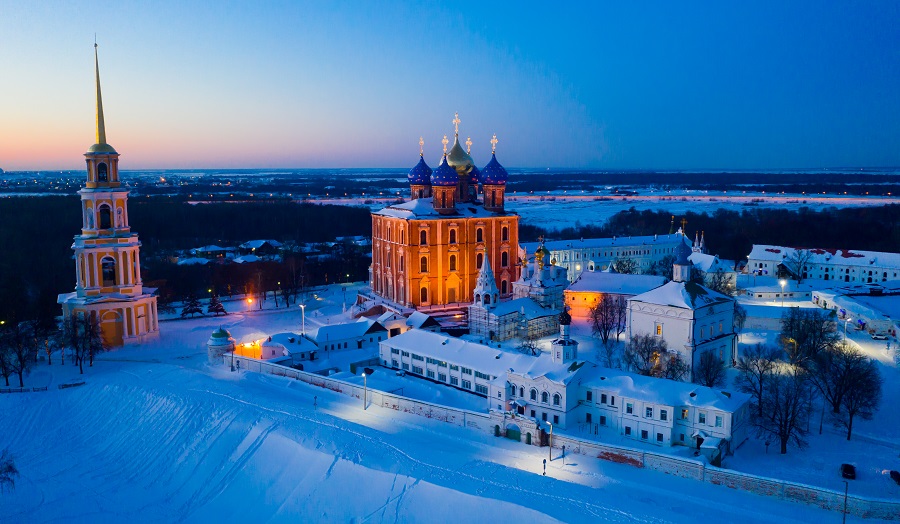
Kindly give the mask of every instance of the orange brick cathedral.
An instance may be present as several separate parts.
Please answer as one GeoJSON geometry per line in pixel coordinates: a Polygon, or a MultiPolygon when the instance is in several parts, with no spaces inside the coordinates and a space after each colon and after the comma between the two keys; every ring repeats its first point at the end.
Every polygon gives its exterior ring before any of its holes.
{"type": "Polygon", "coordinates": [[[79,190],[83,222],[80,234],[75,236],[73,246],[76,274],[75,292],[58,295],[65,317],[72,315],[89,315],[98,320],[105,343],[111,347],[142,342],[158,335],[157,300],[150,289],[142,287],[138,234],[131,232],[128,215],[128,190],[121,187],[118,168],[118,153],[106,140],[96,45],[95,45],[96,107],[96,143],[86,152],[87,176],[85,187],[79,190]]]}
{"type": "Polygon", "coordinates": [[[370,280],[372,290],[376,295],[405,307],[470,303],[478,275],[486,256],[493,270],[501,296],[511,296],[513,283],[518,277],[518,215],[505,209],[505,192],[508,174],[496,159],[496,134],[492,140],[492,159],[480,172],[470,155],[472,140],[466,140],[467,151],[459,143],[459,115],[454,118],[455,136],[453,146],[447,151],[448,137],[443,138],[444,153],[438,166],[434,171],[424,162],[423,139],[419,141],[421,159],[408,175],[412,200],[372,213],[372,262],[370,280]]]}

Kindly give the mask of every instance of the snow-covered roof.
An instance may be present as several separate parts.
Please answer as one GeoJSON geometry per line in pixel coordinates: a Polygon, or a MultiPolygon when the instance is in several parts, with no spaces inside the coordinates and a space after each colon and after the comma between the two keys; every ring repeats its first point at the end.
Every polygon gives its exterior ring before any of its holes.
{"type": "Polygon", "coordinates": [[[434,208],[432,198],[428,197],[391,205],[372,214],[405,219],[413,219],[420,218],[435,219],[491,217],[501,215],[516,215],[511,211],[495,212],[486,210],[481,204],[473,203],[456,203],[456,213],[445,215],[438,213],[434,208]]]}
{"type": "Polygon", "coordinates": [[[257,249],[267,244],[274,248],[278,248],[282,246],[280,242],[270,239],[265,239],[261,240],[252,240],[244,243],[239,246],[242,249],[257,249]]]}
{"type": "Polygon", "coordinates": [[[665,277],[650,275],[637,275],[600,271],[585,271],[568,287],[566,291],[581,292],[592,292],[625,295],[638,295],[656,288],[665,284],[665,277]]]}
{"type": "Polygon", "coordinates": [[[545,287],[566,286],[569,284],[566,267],[549,264],[550,260],[545,260],[546,265],[542,269],[538,270],[538,265],[531,254],[531,261],[528,262],[518,281],[519,284],[523,284],[533,287],[545,287]]]}
{"type": "Polygon", "coordinates": [[[190,250],[194,253],[215,253],[233,251],[236,249],[232,247],[222,247],[215,245],[207,245],[209,246],[204,246],[190,250]]]}
{"type": "Polygon", "coordinates": [[[406,324],[410,327],[416,329],[421,329],[424,327],[438,326],[440,325],[438,321],[426,313],[415,311],[408,317],[406,324]]]}
{"type": "Polygon", "coordinates": [[[187,258],[179,258],[177,265],[204,265],[210,263],[209,259],[194,257],[189,257],[187,258]]]}
{"type": "Polygon", "coordinates": [[[509,372],[536,378],[542,376],[555,382],[567,383],[581,370],[583,363],[570,363],[562,364],[554,363],[549,355],[534,356],[491,347],[471,341],[431,332],[416,329],[412,329],[404,333],[393,337],[382,343],[392,347],[471,368],[498,378],[504,377],[509,372]]]}
{"type": "Polygon", "coordinates": [[[373,320],[361,317],[358,321],[339,324],[329,325],[323,326],[318,329],[315,336],[316,343],[320,345],[327,341],[333,341],[361,337],[367,334],[386,330],[381,324],[373,320]]]}
{"type": "Polygon", "coordinates": [[[233,261],[237,264],[258,262],[263,259],[255,255],[250,254],[246,255],[235,257],[233,261]]]}
{"type": "MultiPolygon", "coordinates": [[[[584,249],[649,245],[676,245],[685,237],[679,233],[674,234],[601,238],[597,238],[549,241],[545,241],[544,246],[551,251],[555,251],[573,249],[584,249]]],[[[524,243],[523,246],[527,248],[528,252],[533,252],[538,248],[538,243],[524,243]]]]}
{"type": "Polygon", "coordinates": [[[582,379],[582,387],[594,387],[615,393],[619,396],[632,399],[675,407],[688,406],[734,412],[751,399],[749,395],[735,391],[724,391],[686,382],[644,376],[613,369],[597,368],[592,369],[589,375],[582,379]]]}
{"type": "Polygon", "coordinates": [[[284,332],[275,334],[268,337],[272,340],[266,340],[261,343],[262,346],[269,347],[279,347],[283,350],[289,353],[282,356],[288,356],[293,353],[315,351],[319,348],[313,341],[299,334],[291,332],[284,332]]]}
{"type": "Polygon", "coordinates": [[[726,272],[734,272],[734,265],[733,261],[720,260],[718,256],[697,252],[693,252],[688,258],[694,267],[706,273],[713,273],[719,270],[726,272]]]}
{"type": "Polygon", "coordinates": [[[547,316],[557,315],[561,312],[555,309],[543,307],[530,297],[524,297],[507,301],[502,301],[489,310],[492,313],[497,316],[501,316],[523,312],[526,319],[530,320],[547,316]]]}
{"type": "Polygon", "coordinates": [[[900,268],[900,253],[877,252],[853,250],[806,248],[798,248],[764,245],[754,245],[748,259],[780,263],[800,249],[807,249],[811,255],[808,264],[839,264],[863,266],[868,265],[874,265],[880,267],[900,268]]]}
{"type": "Polygon", "coordinates": [[[714,304],[733,300],[732,298],[692,282],[673,282],[633,297],[628,300],[652,304],[676,307],[693,310],[714,304]]]}

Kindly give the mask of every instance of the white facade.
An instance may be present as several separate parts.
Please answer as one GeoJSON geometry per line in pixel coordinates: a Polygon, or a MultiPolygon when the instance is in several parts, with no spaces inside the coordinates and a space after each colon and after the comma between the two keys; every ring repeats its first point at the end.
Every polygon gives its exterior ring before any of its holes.
{"type": "Polygon", "coordinates": [[[379,342],[389,337],[387,331],[379,322],[368,319],[360,319],[359,321],[339,324],[322,326],[317,331],[313,339],[320,350],[325,351],[357,349],[367,349],[371,348],[373,352],[377,351],[379,342]]]}
{"type": "Polygon", "coordinates": [[[792,274],[798,274],[805,279],[832,280],[848,283],[873,283],[900,280],[900,254],[896,253],[814,248],[808,250],[811,256],[803,268],[793,268],[792,257],[799,248],[765,245],[754,245],[748,259],[747,272],[762,275],[778,276],[779,266],[783,266],[792,274]]]}

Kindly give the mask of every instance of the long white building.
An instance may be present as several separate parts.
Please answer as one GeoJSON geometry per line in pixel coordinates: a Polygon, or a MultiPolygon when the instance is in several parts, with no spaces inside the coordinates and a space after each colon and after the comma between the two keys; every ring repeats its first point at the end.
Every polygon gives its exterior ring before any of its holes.
{"type": "Polygon", "coordinates": [[[900,253],[876,252],[841,249],[797,248],[767,245],[754,245],[748,257],[747,272],[762,275],[779,276],[785,274],[800,276],[804,279],[833,280],[848,283],[873,283],[900,280],[900,253]],[[797,251],[808,252],[809,257],[803,267],[797,267],[797,251]]]}

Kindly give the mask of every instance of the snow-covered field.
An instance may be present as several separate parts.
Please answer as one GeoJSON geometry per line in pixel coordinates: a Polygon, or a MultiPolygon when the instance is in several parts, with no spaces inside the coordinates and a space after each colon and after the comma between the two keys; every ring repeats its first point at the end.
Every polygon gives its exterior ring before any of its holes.
{"type": "Polygon", "coordinates": [[[204,343],[210,332],[221,323],[248,336],[296,326],[297,313],[293,312],[245,314],[163,323],[163,334],[155,344],[104,354],[86,374],[87,385],[59,391],[55,386],[78,378],[75,367],[42,364],[29,379],[29,385],[49,385],[49,392],[0,395],[0,446],[9,447],[22,474],[14,492],[0,494],[0,522],[222,521],[439,522],[517,520],[524,522],[801,522],[840,518],[835,513],[581,456],[549,462],[547,478],[540,474],[545,450],[376,406],[364,411],[355,399],[284,378],[207,367],[204,343]]]}

